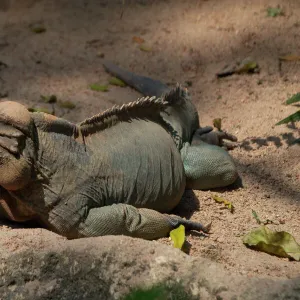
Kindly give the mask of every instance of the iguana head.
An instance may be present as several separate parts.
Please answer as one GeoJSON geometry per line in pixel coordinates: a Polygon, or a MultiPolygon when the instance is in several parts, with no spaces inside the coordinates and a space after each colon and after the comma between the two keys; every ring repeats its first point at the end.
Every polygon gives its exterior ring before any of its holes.
{"type": "Polygon", "coordinates": [[[7,101],[0,103],[0,185],[7,190],[17,190],[23,188],[28,183],[31,178],[32,166],[32,158],[29,153],[33,151],[33,126],[31,116],[26,107],[16,102],[7,101]]]}

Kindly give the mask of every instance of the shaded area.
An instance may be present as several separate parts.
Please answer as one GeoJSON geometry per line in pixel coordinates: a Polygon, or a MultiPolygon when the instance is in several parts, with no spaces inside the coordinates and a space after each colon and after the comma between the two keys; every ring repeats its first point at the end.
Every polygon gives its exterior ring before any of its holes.
{"type": "Polygon", "coordinates": [[[274,145],[278,148],[284,146],[291,146],[298,142],[299,140],[299,134],[295,132],[296,133],[287,132],[289,133],[285,133],[278,135],[280,136],[270,136],[265,138],[263,137],[251,137],[244,140],[239,144],[239,147],[243,148],[244,150],[249,151],[260,148],[266,146],[274,145]]]}
{"type": "MultiPolygon", "coordinates": [[[[200,37],[199,41],[187,42],[179,39],[162,48],[162,44],[158,45],[159,53],[150,54],[136,53],[132,45],[128,45],[128,49],[118,49],[118,40],[123,40],[122,35],[126,32],[121,26],[131,24],[132,35],[141,33],[145,30],[145,35],[150,36],[147,26],[148,20],[143,21],[143,15],[149,18],[147,10],[151,9],[155,12],[159,11],[164,12],[169,9],[175,12],[178,1],[151,1],[142,6],[140,1],[130,1],[124,5],[127,9],[120,20],[120,13],[124,6],[121,1],[86,1],[78,0],[71,3],[67,1],[42,1],[43,5],[38,1],[36,6],[41,6],[40,10],[47,8],[51,10],[43,18],[49,31],[40,36],[32,36],[31,32],[26,33],[28,21],[19,28],[13,29],[26,36],[22,44],[16,45],[13,36],[6,36],[7,43],[11,46],[5,48],[10,57],[11,66],[14,70],[23,72],[24,66],[29,72],[34,70],[35,74],[33,78],[22,78],[23,85],[27,86],[34,83],[36,77],[45,77],[76,76],[79,70],[82,77],[87,72],[97,68],[97,59],[95,51],[91,54],[89,49],[103,48],[106,54],[110,59],[114,56],[108,49],[115,50],[117,63],[121,60],[121,52],[126,51],[130,57],[130,51],[135,54],[135,59],[139,62],[132,64],[132,58],[122,63],[125,68],[131,65],[131,69],[141,72],[145,66],[144,60],[153,61],[146,73],[151,74],[160,74],[160,79],[164,78],[169,65],[179,64],[176,72],[172,77],[176,80],[181,80],[186,76],[190,76],[189,71],[184,71],[180,64],[200,64],[198,76],[205,75],[211,76],[211,71],[216,63],[211,63],[210,52],[202,51],[201,42],[210,43],[213,48],[213,53],[221,64],[227,63],[237,57],[253,54],[268,70],[273,71],[278,67],[267,63],[281,53],[287,53],[298,47],[298,40],[294,39],[294,45],[285,42],[286,35],[283,31],[278,35],[278,22],[266,20],[268,28],[274,27],[273,36],[263,30],[260,34],[262,37],[260,42],[255,42],[256,38],[255,34],[241,29],[237,38],[233,33],[237,25],[227,28],[220,20],[218,25],[213,26],[210,21],[204,31],[216,31],[228,36],[228,42],[225,48],[220,48],[218,42],[211,40],[207,40],[207,35],[200,37]],[[181,60],[171,61],[183,44],[193,48],[190,58],[185,63],[186,57],[182,57],[181,60]],[[50,34],[62,41],[61,35],[64,35],[63,39],[71,45],[66,49],[55,43],[51,44],[47,43],[45,37],[50,34]],[[24,49],[24,57],[14,57],[14,51],[10,51],[15,47],[24,49]],[[136,28],[137,22],[131,19],[135,9],[135,17],[140,19],[140,28],[136,28]],[[35,49],[32,53],[25,48],[32,43],[36,44],[35,49]],[[84,37],[87,32],[95,36],[95,39],[88,40],[84,37]],[[46,55],[55,50],[61,52],[59,56],[46,55]],[[56,13],[55,17],[51,15],[51,11],[56,13]],[[80,15],[80,18],[74,18],[74,15],[80,15]],[[113,23],[113,27],[110,26],[108,20],[113,23]],[[160,62],[162,56],[167,59],[160,62]]],[[[167,30],[187,30],[188,26],[192,26],[192,21],[197,24],[197,14],[210,13],[213,17],[213,10],[219,1],[201,1],[197,4],[192,1],[187,1],[184,18],[174,20],[173,27],[167,30]]],[[[157,30],[164,32],[163,21],[163,14],[156,14],[156,22],[157,30]]],[[[295,10],[300,7],[299,2],[291,1],[285,5],[287,11],[295,10]]],[[[226,1],[227,8],[237,9],[240,2],[236,1],[226,1]]],[[[294,33],[289,28],[289,35],[293,34],[297,35],[297,26],[295,25],[294,33]]],[[[260,11],[261,7],[256,3],[258,13],[265,17],[264,13],[260,11]]],[[[159,43],[158,36],[153,36],[154,44],[159,43]]],[[[168,43],[167,34],[165,32],[163,42],[168,43]]],[[[39,10],[32,3],[29,9],[39,10]]],[[[237,21],[231,17],[231,22],[237,21]]],[[[6,78],[9,82],[9,77],[6,73],[6,78]]],[[[247,26],[243,22],[241,26],[247,26]]],[[[202,90],[207,89],[203,85],[202,90]]],[[[166,80],[170,79],[168,74],[166,80]]]]}
{"type": "Polygon", "coordinates": [[[172,213],[176,214],[184,218],[189,219],[190,219],[195,211],[200,210],[200,202],[198,198],[195,194],[193,190],[185,190],[185,191],[178,205],[173,209],[172,213]]]}
{"type": "MultiPolygon", "coordinates": [[[[274,172],[274,165],[270,163],[270,161],[259,158],[254,159],[256,160],[251,160],[251,162],[246,162],[241,159],[239,159],[236,163],[239,169],[243,169],[243,171],[247,173],[250,178],[252,177],[256,179],[258,184],[263,188],[265,192],[269,191],[272,195],[277,194],[283,198],[287,198],[291,200],[300,205],[300,191],[299,186],[295,185],[292,181],[292,176],[290,173],[288,176],[274,172]]],[[[297,174],[294,174],[296,179],[297,174]]],[[[272,160],[272,158],[269,159],[272,160]]]]}
{"type": "Polygon", "coordinates": [[[180,283],[173,283],[163,282],[148,288],[135,288],[128,294],[122,300],[154,300],[152,299],[159,300],[196,300],[199,298],[192,295],[192,293],[186,291],[185,287],[180,283]]]}

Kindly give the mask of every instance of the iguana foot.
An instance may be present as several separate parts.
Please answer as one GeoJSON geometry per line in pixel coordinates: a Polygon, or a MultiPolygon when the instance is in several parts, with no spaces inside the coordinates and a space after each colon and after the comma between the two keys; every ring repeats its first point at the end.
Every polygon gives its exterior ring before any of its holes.
{"type": "Polygon", "coordinates": [[[30,136],[31,120],[30,114],[24,106],[15,102],[7,101],[0,103],[0,185],[8,190],[15,190],[23,187],[28,181],[30,179],[31,167],[30,163],[23,154],[26,144],[27,137],[30,136]]]}
{"type": "Polygon", "coordinates": [[[180,225],[184,225],[187,231],[188,230],[194,230],[200,232],[209,233],[209,232],[211,228],[211,223],[204,225],[200,223],[184,219],[178,216],[174,215],[168,215],[169,222],[171,223],[174,228],[176,228],[180,225]]]}
{"type": "Polygon", "coordinates": [[[234,149],[238,145],[234,142],[237,142],[237,137],[225,131],[218,131],[220,130],[213,131],[213,128],[209,126],[201,128],[200,128],[195,132],[191,145],[197,145],[202,141],[207,143],[208,144],[219,146],[224,148],[228,150],[234,149]],[[230,141],[232,142],[227,142],[230,141]]]}

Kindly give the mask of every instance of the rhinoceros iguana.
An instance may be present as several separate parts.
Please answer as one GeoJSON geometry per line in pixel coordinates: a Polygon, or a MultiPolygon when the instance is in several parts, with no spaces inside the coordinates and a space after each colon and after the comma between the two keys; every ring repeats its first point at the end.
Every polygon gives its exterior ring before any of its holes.
{"type": "Polygon", "coordinates": [[[208,127],[200,128],[198,114],[186,90],[178,86],[171,90],[165,85],[152,79],[135,75],[108,62],[104,65],[110,72],[115,74],[145,94],[150,96],[119,106],[115,106],[78,124],[44,113],[31,113],[20,103],[7,101],[0,103],[0,192],[1,216],[17,222],[36,220],[43,226],[68,238],[75,238],[105,235],[126,235],[148,239],[155,239],[165,236],[173,229],[182,224],[189,230],[208,231],[205,226],[168,213],[178,204],[186,188],[203,189],[226,186],[234,182],[238,176],[233,160],[226,151],[214,143],[221,145],[224,139],[235,140],[232,136],[208,127]]]}

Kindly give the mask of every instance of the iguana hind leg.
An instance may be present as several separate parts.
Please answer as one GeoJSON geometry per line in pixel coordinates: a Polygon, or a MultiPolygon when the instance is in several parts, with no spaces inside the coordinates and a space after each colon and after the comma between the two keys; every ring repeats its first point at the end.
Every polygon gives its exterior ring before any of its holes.
{"type": "Polygon", "coordinates": [[[51,222],[57,232],[70,238],[90,237],[108,235],[123,235],[151,240],[167,236],[172,229],[176,228],[181,224],[185,226],[187,230],[194,230],[207,232],[209,228],[201,225],[200,223],[193,222],[174,215],[169,215],[160,213],[154,210],[143,208],[137,208],[131,205],[119,203],[108,206],[90,209],[87,213],[86,217],[80,222],[75,231],[73,226],[67,226],[68,220],[64,221],[57,218],[58,214],[56,214],[56,218],[51,222]],[[65,226],[71,230],[69,231],[64,231],[65,226]]]}
{"type": "Polygon", "coordinates": [[[172,215],[162,214],[154,210],[142,208],[137,209],[133,206],[125,204],[116,204],[114,205],[91,209],[84,223],[81,224],[80,235],[85,236],[112,235],[126,235],[151,240],[167,236],[172,229],[176,228],[181,224],[185,225],[187,230],[207,231],[205,227],[198,223],[183,219],[177,216],[172,215]]]}

